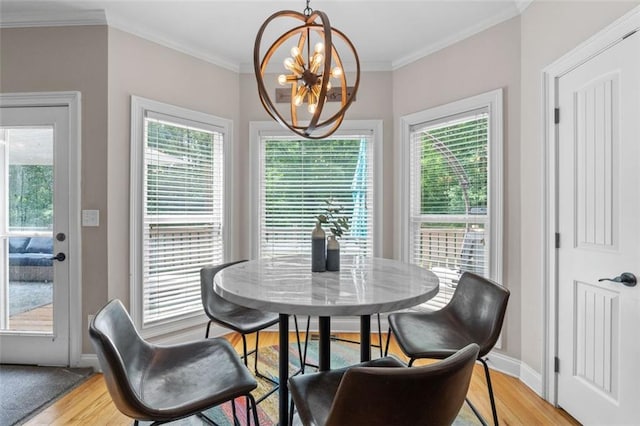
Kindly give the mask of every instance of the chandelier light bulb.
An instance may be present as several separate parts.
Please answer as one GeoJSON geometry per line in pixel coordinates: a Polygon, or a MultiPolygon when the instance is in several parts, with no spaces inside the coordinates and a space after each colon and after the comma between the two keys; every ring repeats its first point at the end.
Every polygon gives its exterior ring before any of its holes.
{"type": "Polygon", "coordinates": [[[278,83],[283,86],[287,84],[287,76],[283,74],[282,74],[278,76],[278,83]]]}
{"type": "Polygon", "coordinates": [[[336,67],[333,68],[331,72],[331,76],[334,78],[340,78],[340,75],[341,77],[343,73],[342,68],[336,66],[336,67]]]}
{"type": "Polygon", "coordinates": [[[303,74],[304,71],[302,67],[295,62],[291,57],[289,57],[285,59],[283,63],[285,68],[290,71],[299,76],[303,74]]]}
{"type": "Polygon", "coordinates": [[[297,107],[301,106],[304,101],[304,98],[308,91],[308,90],[307,86],[302,86],[300,87],[299,87],[298,91],[295,97],[294,98],[294,105],[297,107]]]}
{"type": "Polygon", "coordinates": [[[315,74],[319,71],[318,70],[322,65],[325,56],[320,53],[315,53],[311,60],[310,64],[309,69],[311,73],[315,74]]]}
{"type": "Polygon", "coordinates": [[[309,104],[307,109],[310,114],[314,114],[316,110],[317,106],[317,104],[313,103],[315,104],[309,104]]]}
{"type": "Polygon", "coordinates": [[[293,58],[298,66],[299,68],[303,70],[305,66],[305,63],[303,58],[300,52],[300,49],[296,46],[295,46],[291,48],[290,53],[293,58]]]}
{"type": "Polygon", "coordinates": [[[321,42],[319,42],[315,44],[314,48],[314,52],[317,53],[322,53],[324,50],[324,44],[321,42]]]}
{"type": "Polygon", "coordinates": [[[316,99],[317,97],[318,99],[321,88],[321,84],[316,84],[311,87],[311,92],[316,99]]]}
{"type": "Polygon", "coordinates": [[[317,104],[317,95],[316,97],[312,89],[308,94],[307,97],[307,103],[308,105],[317,104]]]}

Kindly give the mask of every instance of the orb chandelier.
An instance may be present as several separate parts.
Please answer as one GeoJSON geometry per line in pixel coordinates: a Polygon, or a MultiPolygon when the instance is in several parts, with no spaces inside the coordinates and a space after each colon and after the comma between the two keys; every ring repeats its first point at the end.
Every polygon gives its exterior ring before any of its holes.
{"type": "Polygon", "coordinates": [[[311,10],[308,0],[303,13],[287,10],[274,13],[263,23],[258,32],[254,47],[254,67],[260,100],[271,117],[285,127],[302,137],[312,139],[320,139],[330,136],[338,129],[344,118],[344,114],[355,98],[360,78],[360,65],[357,53],[352,43],[341,31],[331,27],[327,16],[324,12],[311,10]],[[278,109],[269,95],[264,80],[271,59],[281,54],[286,48],[290,48],[288,57],[283,62],[283,73],[277,77],[277,83],[290,89],[290,99],[282,112],[278,109]],[[261,58],[262,38],[268,26],[275,20],[281,18],[290,18],[302,22],[276,38],[261,58]],[[349,88],[342,60],[334,43],[337,39],[342,40],[353,56],[356,68],[354,85],[349,88]],[[339,106],[327,107],[329,94],[332,101],[340,102],[339,106]]]}

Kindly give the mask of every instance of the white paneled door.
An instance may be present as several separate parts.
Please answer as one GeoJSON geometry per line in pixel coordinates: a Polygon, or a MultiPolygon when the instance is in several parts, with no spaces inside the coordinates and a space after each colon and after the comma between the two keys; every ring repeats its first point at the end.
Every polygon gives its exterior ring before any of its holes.
{"type": "Polygon", "coordinates": [[[559,314],[558,333],[558,404],[584,424],[637,424],[640,420],[640,286],[632,284],[640,274],[640,32],[627,37],[560,78],[558,85],[560,115],[558,153],[559,198],[558,227],[560,234],[558,281],[559,314]]]}

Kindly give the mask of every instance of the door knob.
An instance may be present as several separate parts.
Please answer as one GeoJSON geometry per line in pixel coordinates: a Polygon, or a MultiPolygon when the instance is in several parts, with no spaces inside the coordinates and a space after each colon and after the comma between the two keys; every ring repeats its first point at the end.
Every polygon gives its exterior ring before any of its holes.
{"type": "Polygon", "coordinates": [[[64,261],[66,259],[66,255],[64,253],[60,252],[51,258],[51,259],[59,261],[64,261]]]}
{"type": "Polygon", "coordinates": [[[635,275],[632,273],[626,272],[621,274],[621,275],[614,278],[602,278],[598,280],[599,282],[604,281],[609,281],[621,283],[625,285],[625,286],[632,287],[636,285],[637,283],[637,279],[635,275]]]}

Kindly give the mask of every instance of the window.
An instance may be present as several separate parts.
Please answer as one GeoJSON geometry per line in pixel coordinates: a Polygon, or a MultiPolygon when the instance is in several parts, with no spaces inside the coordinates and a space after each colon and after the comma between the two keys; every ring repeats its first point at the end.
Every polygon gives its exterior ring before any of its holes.
{"type": "MultiPolygon", "coordinates": [[[[252,123],[253,152],[256,163],[253,185],[257,192],[254,197],[254,234],[253,257],[268,257],[292,254],[310,254],[310,236],[318,214],[323,213],[326,199],[343,208],[341,213],[349,217],[351,227],[340,240],[341,254],[346,255],[374,255],[375,208],[377,199],[375,166],[376,154],[379,144],[375,141],[381,130],[381,122],[352,122],[343,124],[340,131],[328,138],[321,140],[310,140],[292,136],[275,126],[265,123],[252,123]]],[[[325,232],[329,235],[331,231],[325,226],[325,232]]]]}
{"type": "Polygon", "coordinates": [[[230,127],[227,121],[211,116],[140,98],[132,97],[132,236],[132,300],[132,311],[141,328],[152,335],[189,325],[188,319],[201,314],[200,281],[199,268],[212,263],[221,263],[225,260],[224,231],[224,150],[230,127]]]}
{"type": "Polygon", "coordinates": [[[406,208],[406,256],[408,261],[433,271],[440,278],[440,293],[425,305],[430,309],[443,307],[451,297],[461,274],[467,270],[499,281],[501,250],[501,165],[502,127],[501,90],[482,95],[405,117],[403,121],[408,156],[405,156],[405,168],[408,173],[408,191],[404,201],[406,208]]]}

